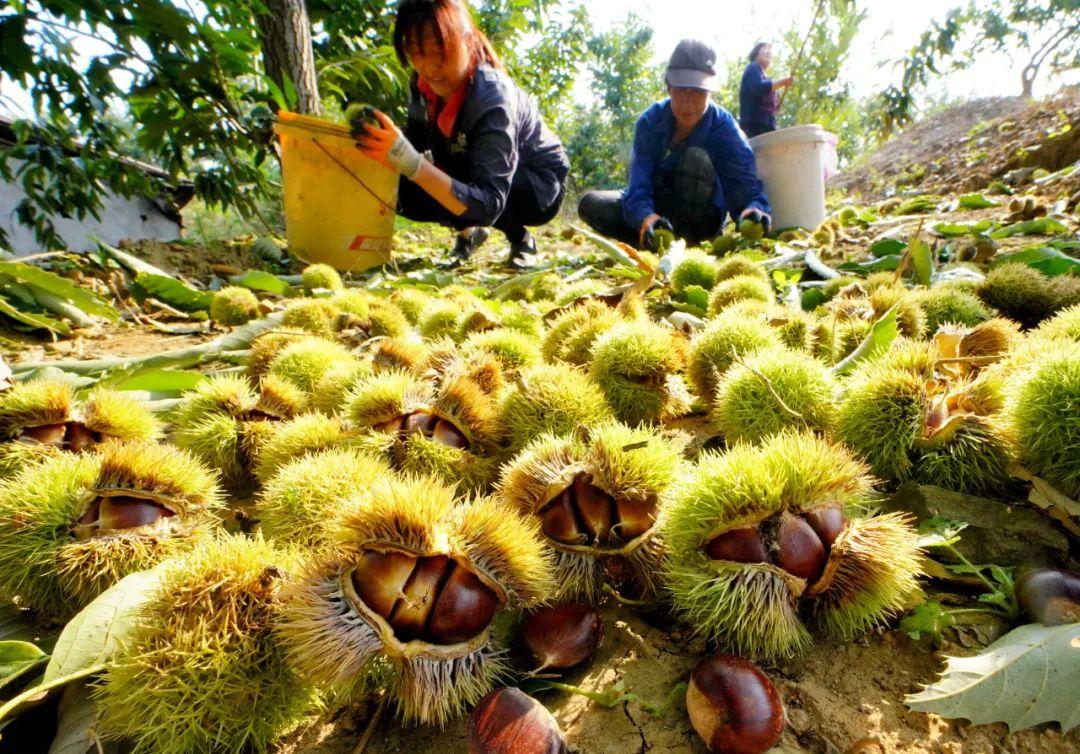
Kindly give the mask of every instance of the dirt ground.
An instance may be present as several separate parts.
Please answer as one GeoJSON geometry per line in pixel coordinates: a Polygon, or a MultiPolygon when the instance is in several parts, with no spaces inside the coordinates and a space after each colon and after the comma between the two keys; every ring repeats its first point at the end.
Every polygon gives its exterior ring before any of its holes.
{"type": "Polygon", "coordinates": [[[829,188],[841,191],[860,201],[872,201],[894,193],[941,191],[955,193],[984,190],[990,182],[1003,177],[1010,171],[1027,167],[1038,167],[1055,171],[1080,159],[1080,87],[1072,87],[1047,100],[1030,102],[1017,97],[982,98],[951,107],[902,132],[829,182],[829,188]]]}
{"type": "MultiPolygon", "coordinates": [[[[805,657],[779,668],[765,668],[784,700],[788,726],[774,752],[877,754],[908,752],[920,754],[1053,754],[1080,751],[1080,731],[1063,737],[1056,726],[1042,726],[1009,736],[1004,725],[971,725],[905,709],[903,698],[934,678],[943,665],[929,645],[916,643],[900,632],[887,631],[852,644],[820,643],[805,657]]],[[[604,608],[605,640],[597,656],[586,668],[568,676],[565,681],[591,691],[606,691],[618,683],[642,701],[627,701],[610,710],[580,695],[552,691],[536,694],[558,720],[574,751],[583,754],[623,754],[680,752],[703,754],[708,751],[691,727],[676,686],[687,680],[696,660],[708,653],[702,641],[689,638],[683,626],[652,625],[628,610],[604,608]],[[669,700],[666,714],[649,713],[642,706],[661,707],[669,700]]],[[[468,751],[465,720],[443,729],[400,727],[388,710],[380,719],[363,750],[365,754],[464,754],[468,751]]],[[[336,709],[292,735],[278,754],[353,754],[372,717],[373,705],[358,709],[336,709]]]]}

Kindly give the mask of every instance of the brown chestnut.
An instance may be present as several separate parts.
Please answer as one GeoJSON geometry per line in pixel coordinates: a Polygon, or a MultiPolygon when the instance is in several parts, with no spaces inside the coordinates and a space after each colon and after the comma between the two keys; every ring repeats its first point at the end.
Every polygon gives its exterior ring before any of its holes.
{"type": "Polygon", "coordinates": [[[616,523],[613,499],[604,491],[592,484],[592,477],[588,473],[577,477],[572,485],[573,493],[576,505],[590,542],[604,544],[608,542],[611,528],[616,523]]]}
{"type": "Polygon", "coordinates": [[[44,425],[33,427],[28,427],[23,429],[20,437],[24,439],[29,439],[40,443],[54,445],[62,445],[66,432],[66,425],[62,423],[58,424],[44,425]]]}
{"type": "Polygon", "coordinates": [[[451,644],[466,641],[476,636],[488,626],[498,606],[498,599],[495,593],[467,568],[451,563],[453,570],[443,585],[431,614],[427,635],[429,640],[437,644],[451,644]]]}
{"type": "Polygon", "coordinates": [[[569,487],[539,511],[539,515],[543,532],[554,541],[566,544],[581,544],[588,538],[578,528],[577,518],[574,506],[573,492],[569,487]]]}
{"type": "Polygon", "coordinates": [[[548,710],[535,699],[516,688],[503,688],[492,692],[480,700],[470,716],[468,727],[469,754],[565,754],[568,750],[567,742],[557,722],[548,710]]]}
{"type": "Polygon", "coordinates": [[[807,521],[800,517],[788,516],[783,520],[777,533],[776,543],[778,548],[775,562],[786,571],[812,583],[820,577],[827,560],[826,550],[821,540],[807,521]]]}
{"type": "Polygon", "coordinates": [[[686,694],[687,708],[692,725],[713,752],[728,754],[759,754],[768,750],[780,739],[784,726],[784,715],[782,703],[774,686],[761,670],[748,660],[732,655],[721,654],[702,660],[693,670],[686,694]]]}
{"type": "Polygon", "coordinates": [[[613,535],[623,542],[634,540],[649,531],[655,522],[656,516],[656,501],[651,499],[636,500],[616,499],[616,505],[618,522],[613,528],[613,535]]]}
{"type": "Polygon", "coordinates": [[[836,539],[846,526],[846,518],[838,505],[821,507],[804,513],[803,516],[827,549],[831,548],[836,539]]]}
{"type": "Polygon", "coordinates": [[[1015,591],[1018,602],[1025,615],[1032,621],[1049,626],[1080,622],[1080,577],[1067,571],[1048,569],[1038,569],[1022,574],[1015,584],[1015,591]]]}
{"type": "Polygon", "coordinates": [[[468,441],[463,433],[455,426],[450,422],[444,419],[439,419],[435,424],[432,432],[432,436],[434,440],[448,446],[461,449],[466,449],[469,445],[468,441]]]}
{"type": "Polygon", "coordinates": [[[430,434],[439,418],[427,411],[417,411],[406,417],[403,423],[402,430],[405,435],[420,432],[426,434],[430,434]]]}
{"type": "Polygon", "coordinates": [[[755,563],[768,562],[768,553],[755,527],[743,527],[729,530],[715,537],[706,544],[706,553],[710,559],[723,560],[744,563],[755,563]]]}
{"type": "Polygon", "coordinates": [[[445,556],[431,556],[418,559],[412,573],[404,587],[401,599],[395,606],[388,620],[394,631],[396,637],[402,641],[409,641],[420,638],[424,631],[429,615],[437,600],[439,586],[445,571],[450,563],[450,559],[445,556]]]}
{"type": "Polygon", "coordinates": [[[416,558],[409,554],[397,551],[380,552],[367,551],[352,573],[353,586],[361,600],[372,610],[383,618],[388,619],[399,599],[403,596],[405,587],[416,563],[416,558]]]}
{"type": "Polygon", "coordinates": [[[525,617],[520,628],[522,643],[533,659],[535,668],[562,670],[581,664],[594,654],[603,639],[603,622],[600,613],[589,605],[581,603],[565,603],[539,609],[525,617]]]}
{"type": "Polygon", "coordinates": [[[161,519],[171,517],[174,513],[163,506],[145,499],[121,496],[105,497],[100,500],[98,510],[97,527],[99,531],[111,531],[135,528],[150,525],[161,519]]]}
{"type": "Polygon", "coordinates": [[[84,425],[76,422],[69,422],[66,428],[64,442],[66,448],[73,452],[80,452],[96,444],[96,440],[95,433],[84,425]]]}

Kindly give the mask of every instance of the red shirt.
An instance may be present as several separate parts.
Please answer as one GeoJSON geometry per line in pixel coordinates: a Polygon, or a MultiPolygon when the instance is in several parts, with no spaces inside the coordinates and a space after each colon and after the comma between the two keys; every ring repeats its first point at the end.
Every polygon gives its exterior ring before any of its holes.
{"type": "Polygon", "coordinates": [[[429,119],[435,122],[439,130],[446,139],[450,137],[459,112],[465,100],[473,71],[470,71],[464,82],[444,101],[437,95],[427,82],[419,77],[417,81],[417,87],[424,99],[427,107],[429,119]]]}

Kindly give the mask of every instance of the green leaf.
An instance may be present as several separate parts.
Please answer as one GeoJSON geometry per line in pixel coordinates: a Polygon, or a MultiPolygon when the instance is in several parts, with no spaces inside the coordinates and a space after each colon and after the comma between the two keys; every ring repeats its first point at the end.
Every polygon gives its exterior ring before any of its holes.
{"type": "Polygon", "coordinates": [[[995,257],[989,266],[993,267],[1010,262],[1020,262],[1039,270],[1048,276],[1052,277],[1065,274],[1080,272],[1080,261],[1054,248],[1047,246],[1033,247],[995,257]]]}
{"type": "Polygon", "coordinates": [[[196,387],[203,382],[209,379],[206,375],[195,372],[169,369],[151,369],[130,376],[111,384],[110,387],[117,390],[142,391],[157,393],[178,394],[196,387]]]}
{"type": "Polygon", "coordinates": [[[1056,626],[1031,624],[1018,627],[993,643],[982,652],[971,657],[950,657],[939,679],[905,700],[910,709],[936,714],[947,719],[965,718],[974,724],[1003,722],[1011,732],[1047,722],[1058,722],[1065,733],[1080,723],[1080,622],[1056,626]]]}
{"type": "Polygon", "coordinates": [[[189,312],[209,309],[211,303],[213,299],[213,294],[207,291],[200,291],[173,277],[142,272],[138,273],[132,287],[132,291],[137,300],[143,300],[148,297],[154,297],[182,311],[189,312]]]}
{"type": "Polygon", "coordinates": [[[9,640],[0,641],[0,690],[42,663],[47,659],[48,655],[34,644],[25,641],[9,640]]]}
{"type": "Polygon", "coordinates": [[[943,631],[954,624],[954,619],[942,606],[938,601],[930,600],[919,605],[900,620],[899,628],[906,633],[914,640],[918,641],[924,634],[930,636],[936,641],[940,640],[943,631]]]}
{"type": "Polygon", "coordinates": [[[999,206],[999,203],[987,198],[980,193],[970,193],[959,196],[957,200],[957,208],[962,209],[981,209],[999,206]]]}
{"type": "MultiPolygon", "coordinates": [[[[873,272],[884,271],[894,271],[899,267],[902,257],[900,254],[890,254],[885,256],[870,259],[864,262],[856,262],[852,261],[843,263],[837,266],[837,270],[843,272],[847,272],[867,275],[873,272]]],[[[902,245],[901,248],[906,250],[906,245],[902,245]]]]}
{"type": "Polygon", "coordinates": [[[897,319],[897,309],[899,305],[895,304],[880,317],[873,325],[871,330],[855,350],[832,368],[834,373],[840,375],[846,374],[859,362],[871,358],[887,349],[896,337],[898,332],[897,319]]]}
{"type": "Polygon", "coordinates": [[[1047,217],[1043,217],[1032,220],[1015,223],[1001,228],[991,233],[990,237],[996,239],[1008,238],[1017,235],[1057,235],[1067,232],[1067,227],[1059,221],[1047,217]]]}
{"type": "Polygon", "coordinates": [[[86,668],[107,662],[118,648],[120,643],[135,624],[137,610],[159,584],[162,568],[137,572],[125,577],[101,594],[69,621],[61,633],[43,678],[43,684],[77,673],[86,668]]]}
{"type": "Polygon", "coordinates": [[[898,239],[892,238],[887,238],[878,241],[871,245],[869,251],[871,255],[878,257],[901,254],[907,247],[906,243],[898,239]]]}
{"type": "Polygon", "coordinates": [[[101,742],[96,732],[98,713],[97,706],[90,694],[90,685],[84,681],[70,685],[64,689],[57,712],[57,724],[55,736],[47,754],[88,754],[101,751],[101,742]]]}
{"type": "Polygon", "coordinates": [[[826,302],[827,298],[823,288],[819,286],[808,287],[803,290],[801,296],[801,308],[805,311],[812,311],[822,304],[826,302]]]}
{"type": "Polygon", "coordinates": [[[44,329],[65,335],[70,334],[71,330],[70,326],[64,322],[39,313],[24,312],[14,307],[4,298],[0,296],[0,313],[31,327],[44,329]]]}
{"type": "Polygon", "coordinates": [[[921,285],[926,286],[930,286],[933,272],[933,263],[932,252],[929,245],[925,242],[918,238],[913,238],[908,246],[916,281],[921,285]]]}
{"type": "Polygon", "coordinates": [[[241,275],[229,277],[229,283],[255,290],[268,292],[277,295],[286,295],[290,290],[290,286],[278,277],[266,271],[248,270],[241,275]]]}
{"type": "Polygon", "coordinates": [[[43,290],[70,302],[88,314],[100,316],[115,321],[119,319],[119,314],[115,309],[95,294],[67,279],[48,271],[24,263],[0,261],[0,274],[8,276],[33,288],[43,290]]]}
{"type": "Polygon", "coordinates": [[[993,223],[991,220],[987,219],[974,223],[954,223],[944,222],[935,224],[932,229],[937,234],[945,237],[976,236],[986,232],[992,227],[993,223]]]}

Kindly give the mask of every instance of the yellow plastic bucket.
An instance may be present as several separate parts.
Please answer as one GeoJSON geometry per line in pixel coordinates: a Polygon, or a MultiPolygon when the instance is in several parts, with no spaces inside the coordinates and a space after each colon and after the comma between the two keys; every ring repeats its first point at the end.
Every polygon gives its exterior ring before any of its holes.
{"type": "Polygon", "coordinates": [[[357,271],[389,262],[391,255],[399,175],[361,154],[347,127],[317,118],[279,110],[275,130],[281,145],[286,231],[290,254],[308,263],[325,263],[343,271],[357,271]]]}

